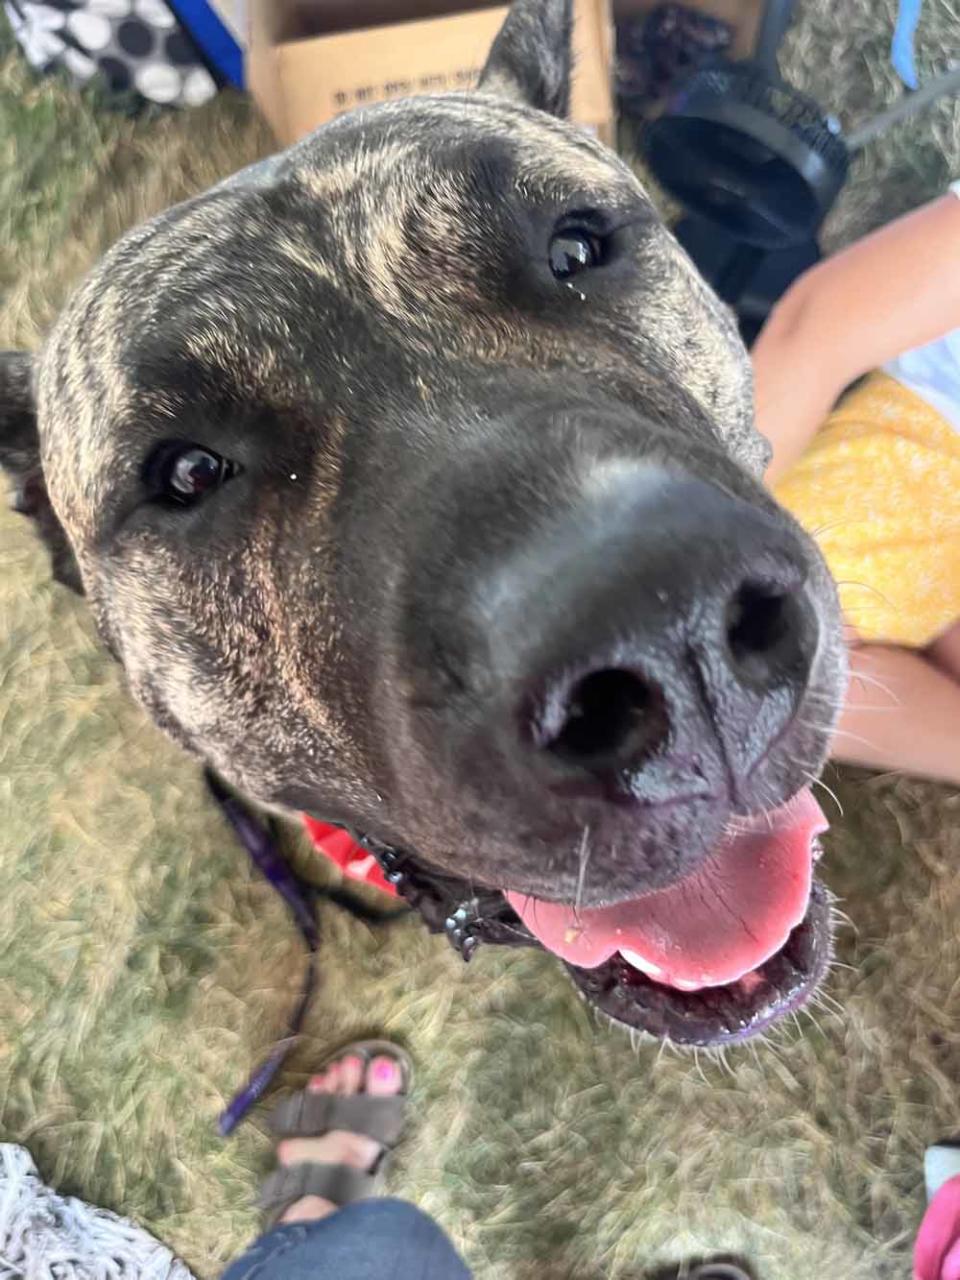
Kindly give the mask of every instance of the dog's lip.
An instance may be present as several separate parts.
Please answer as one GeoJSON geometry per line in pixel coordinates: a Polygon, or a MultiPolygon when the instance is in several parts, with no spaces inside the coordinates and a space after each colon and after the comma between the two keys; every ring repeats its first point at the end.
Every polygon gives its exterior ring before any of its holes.
{"type": "Polygon", "coordinates": [[[615,1025],[691,1047],[716,1047],[744,1042],[761,1034],[785,1015],[801,1008],[825,976],[832,957],[832,933],[829,895],[821,883],[814,878],[808,912],[780,950],[750,975],[750,980],[687,994],[650,980],[618,955],[594,969],[583,969],[567,963],[566,967],[582,997],[615,1025]]]}

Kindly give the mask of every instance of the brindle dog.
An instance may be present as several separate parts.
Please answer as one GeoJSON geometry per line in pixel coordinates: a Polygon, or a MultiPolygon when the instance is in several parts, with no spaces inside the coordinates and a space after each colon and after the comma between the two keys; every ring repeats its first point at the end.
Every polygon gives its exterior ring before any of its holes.
{"type": "Polygon", "coordinates": [[[845,674],[836,595],[817,549],[760,485],[768,450],[753,428],[750,365],[727,313],[701,281],[625,164],[568,122],[571,0],[516,0],[475,92],[393,102],[339,118],[308,139],[128,233],[77,290],[39,355],[3,357],[0,456],[53,552],[58,577],[82,588],[134,694],[166,731],[260,804],[341,823],[369,842],[431,925],[446,925],[465,950],[480,940],[545,945],[561,957],[586,998],[617,1022],[690,1044],[744,1039],[805,1000],[830,958],[829,904],[811,874],[819,812],[802,788],[822,763],[845,674]]]}

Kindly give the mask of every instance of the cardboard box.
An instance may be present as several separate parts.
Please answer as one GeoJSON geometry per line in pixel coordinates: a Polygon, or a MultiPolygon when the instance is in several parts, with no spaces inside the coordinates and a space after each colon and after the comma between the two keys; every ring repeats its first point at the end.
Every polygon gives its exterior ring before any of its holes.
{"type": "MultiPolygon", "coordinates": [[[[495,37],[506,16],[507,6],[490,6],[489,0],[248,0],[247,84],[281,144],[289,145],[341,112],[392,98],[468,88],[474,85],[495,37]]],[[[610,84],[613,43],[608,0],[575,0],[575,71],[571,113],[574,121],[596,132],[609,145],[615,138],[610,84]]]]}
{"type": "MultiPolygon", "coordinates": [[[[730,55],[737,59],[749,57],[754,51],[765,0],[678,0],[686,7],[697,10],[729,24],[736,31],[730,55]]],[[[664,0],[613,0],[614,17],[617,22],[650,11],[658,6],[664,0]]]]}

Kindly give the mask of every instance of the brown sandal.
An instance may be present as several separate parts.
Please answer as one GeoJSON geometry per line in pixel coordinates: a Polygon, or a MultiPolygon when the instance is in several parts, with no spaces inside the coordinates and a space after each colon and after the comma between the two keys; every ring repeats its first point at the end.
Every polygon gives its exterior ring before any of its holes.
{"type": "Polygon", "coordinates": [[[373,1096],[364,1092],[351,1095],[336,1095],[303,1090],[282,1100],[271,1115],[270,1127],[278,1139],[318,1137],[337,1129],[372,1138],[383,1148],[371,1168],[364,1170],[348,1165],[304,1161],[288,1166],[280,1165],[267,1177],[258,1200],[266,1228],[277,1224],[289,1207],[306,1196],[320,1196],[339,1207],[378,1194],[391,1154],[402,1132],[408,1096],[413,1082],[413,1065],[408,1053],[389,1041],[366,1040],[347,1044],[326,1060],[325,1067],[351,1054],[361,1058],[365,1069],[375,1056],[389,1057],[399,1065],[402,1077],[401,1090],[396,1095],[373,1096]]]}

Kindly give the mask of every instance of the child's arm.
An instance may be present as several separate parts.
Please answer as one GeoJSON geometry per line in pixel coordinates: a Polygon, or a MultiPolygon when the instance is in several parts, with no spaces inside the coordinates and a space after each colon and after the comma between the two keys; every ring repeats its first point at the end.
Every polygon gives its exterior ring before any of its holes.
{"type": "MultiPolygon", "coordinates": [[[[832,758],[874,769],[934,778],[960,786],[960,681],[955,673],[918,652],[900,648],[868,645],[850,650],[850,684],[832,748],[832,758]]],[[[960,623],[951,632],[953,646],[960,652],[960,623]]]]}
{"type": "Polygon", "coordinates": [[[875,232],[807,272],[786,292],[757,340],[752,353],[756,385],[758,429],[772,442],[775,454],[766,478],[774,482],[802,453],[844,389],[854,379],[907,350],[934,339],[960,325],[960,194],[951,192],[875,232]]]}

